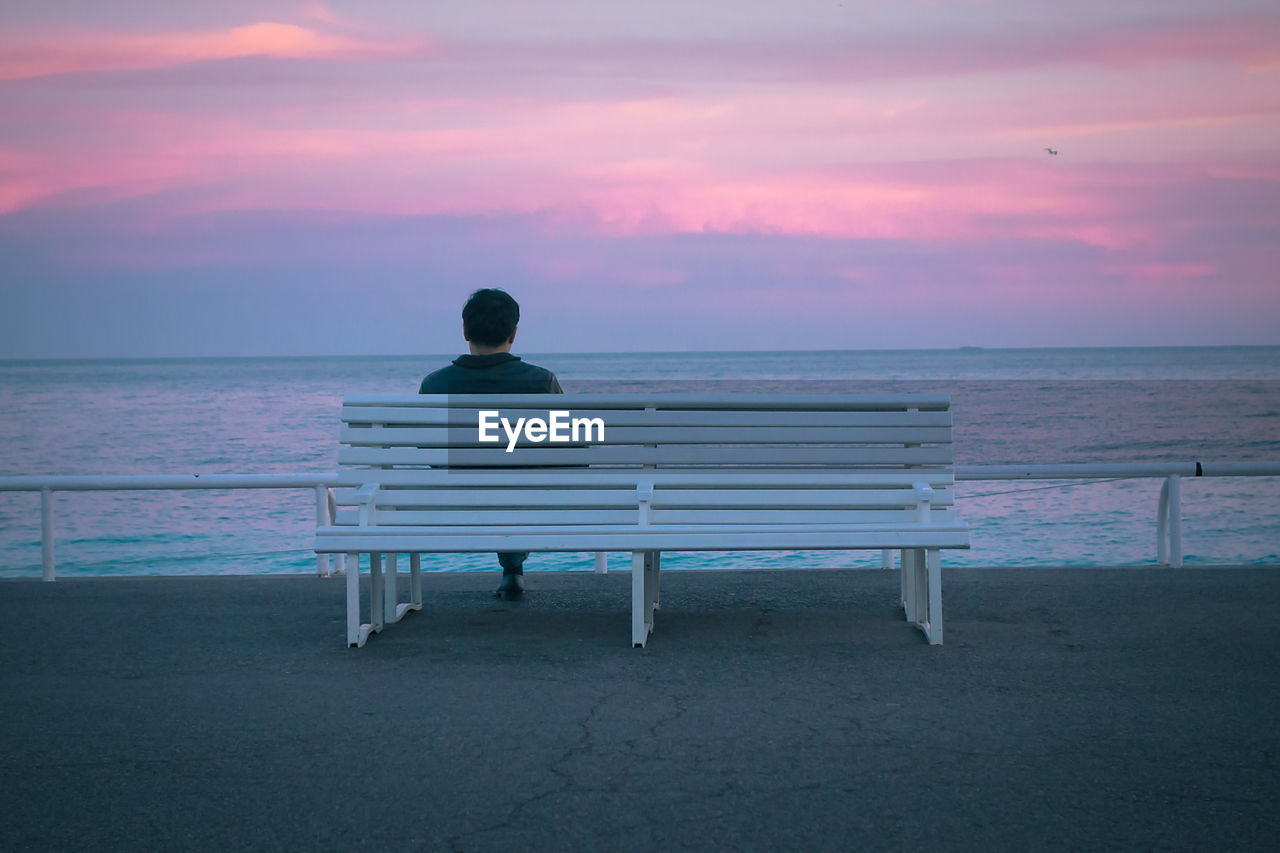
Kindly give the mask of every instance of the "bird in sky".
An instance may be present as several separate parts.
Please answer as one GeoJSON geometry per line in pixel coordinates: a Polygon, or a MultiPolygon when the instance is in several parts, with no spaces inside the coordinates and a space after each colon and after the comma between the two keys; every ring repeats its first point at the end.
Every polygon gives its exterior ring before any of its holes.
{"type": "Polygon", "coordinates": [[[1054,149],[1046,147],[1048,148],[1043,149],[1050,154],[1050,155],[1058,156],[1058,151],[1054,149]]]}

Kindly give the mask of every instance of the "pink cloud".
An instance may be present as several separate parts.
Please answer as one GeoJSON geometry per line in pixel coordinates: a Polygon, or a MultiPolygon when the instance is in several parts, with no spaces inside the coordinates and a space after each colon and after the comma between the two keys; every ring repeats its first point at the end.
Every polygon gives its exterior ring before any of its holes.
{"type": "Polygon", "coordinates": [[[1219,270],[1215,265],[1203,263],[1140,263],[1124,265],[1108,265],[1103,270],[1108,273],[1130,279],[1155,282],[1163,282],[1205,278],[1217,274],[1219,270]]]}
{"type": "Polygon", "coordinates": [[[369,24],[340,14],[326,4],[312,0],[302,4],[301,11],[307,17],[331,28],[343,29],[349,31],[365,33],[375,32],[375,28],[369,24]]]}
{"type": "Polygon", "coordinates": [[[37,204],[94,204],[186,187],[193,190],[169,205],[167,216],[193,216],[216,211],[256,210],[341,211],[399,215],[482,215],[538,212],[560,228],[598,234],[729,233],[789,234],[841,238],[949,241],[1009,236],[1117,248],[1156,244],[1176,237],[1162,208],[1188,204],[1188,199],[1167,199],[1167,189],[1199,180],[1232,181],[1191,164],[1137,166],[1109,164],[1063,168],[1047,159],[1005,158],[772,169],[753,164],[726,165],[706,156],[632,158],[625,146],[655,147],[668,129],[655,105],[636,110],[643,117],[637,125],[624,122],[626,106],[546,106],[543,121],[520,136],[504,125],[396,130],[250,126],[234,120],[206,120],[149,114],[115,114],[103,122],[123,135],[87,159],[74,147],[40,153],[14,151],[0,158],[4,210],[37,204]],[[592,132],[590,117],[606,116],[607,131],[592,132]]]}
{"type": "Polygon", "coordinates": [[[15,80],[74,72],[155,69],[190,63],[253,57],[270,57],[286,59],[381,58],[419,54],[430,47],[426,39],[374,40],[329,34],[292,24],[273,22],[259,22],[221,30],[143,34],[65,34],[49,41],[0,46],[0,80],[15,80]]]}
{"type": "Polygon", "coordinates": [[[547,281],[584,283],[594,286],[613,286],[620,285],[641,289],[664,287],[681,284],[687,280],[688,273],[674,264],[619,262],[612,259],[590,257],[579,253],[574,255],[539,255],[525,259],[524,266],[539,278],[547,281]]]}
{"type": "Polygon", "coordinates": [[[600,37],[587,40],[508,37],[488,42],[472,38],[446,40],[398,32],[393,36],[369,24],[343,16],[318,1],[300,5],[302,15],[323,29],[270,20],[217,30],[131,34],[58,32],[42,37],[10,33],[0,43],[0,81],[72,72],[167,68],[178,64],[259,56],[289,59],[353,57],[368,59],[411,56],[446,57],[457,70],[456,84],[465,88],[499,79],[509,86],[514,72],[522,81],[615,73],[619,68],[650,81],[748,80],[819,81],[915,79],[1031,69],[1067,64],[1123,69],[1162,63],[1193,62],[1224,63],[1262,73],[1274,70],[1280,60],[1280,16],[1219,14],[1118,24],[1101,22],[1065,30],[1041,30],[1023,26],[958,33],[924,24],[905,34],[859,29],[812,35],[795,34],[771,39],[680,39],[600,37]]]}
{"type": "Polygon", "coordinates": [[[1127,70],[1156,64],[1190,62],[1219,63],[1256,70],[1271,69],[1280,54],[1280,16],[1269,14],[1225,14],[1153,19],[1129,23],[1093,22],[1068,29],[1037,29],[1033,26],[975,29],[959,34],[953,29],[932,27],[926,21],[906,32],[885,33],[869,28],[829,31],[820,35],[791,35],[767,40],[744,38],[663,39],[606,37],[587,40],[507,39],[500,42],[454,41],[447,46],[450,57],[504,77],[515,67],[532,76],[561,76],[574,70],[606,74],[608,69],[625,68],[653,80],[852,81],[914,79],[1023,70],[1070,64],[1127,70]]]}
{"type": "Polygon", "coordinates": [[[1123,67],[1158,61],[1224,61],[1252,65],[1274,57],[1280,42],[1280,19],[1273,15],[1219,15],[1195,19],[1155,23],[1138,23],[1114,30],[1099,32],[1081,39],[1082,54],[1110,65],[1123,67]]]}

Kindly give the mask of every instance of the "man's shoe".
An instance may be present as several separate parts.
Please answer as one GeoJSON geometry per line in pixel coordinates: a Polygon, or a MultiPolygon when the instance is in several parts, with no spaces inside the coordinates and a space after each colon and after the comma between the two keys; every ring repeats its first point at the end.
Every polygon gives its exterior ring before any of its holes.
{"type": "Polygon", "coordinates": [[[508,601],[513,601],[518,600],[522,597],[524,589],[523,578],[522,574],[504,574],[503,579],[499,586],[494,593],[494,597],[508,601]]]}

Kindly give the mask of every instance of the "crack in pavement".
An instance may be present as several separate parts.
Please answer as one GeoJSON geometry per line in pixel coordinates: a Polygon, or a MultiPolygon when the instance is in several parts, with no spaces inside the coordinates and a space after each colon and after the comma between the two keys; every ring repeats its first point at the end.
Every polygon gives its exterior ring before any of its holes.
{"type": "Polygon", "coordinates": [[[486,833],[510,828],[528,808],[554,795],[568,792],[575,787],[572,777],[560,768],[579,754],[589,751],[592,739],[590,722],[612,695],[609,690],[601,694],[578,722],[580,734],[576,742],[568,747],[561,755],[550,763],[547,768],[550,774],[559,778],[561,784],[533,795],[527,796],[512,804],[506,816],[492,824],[449,837],[446,842],[451,850],[460,852],[464,849],[461,845],[468,839],[473,839],[486,833]]]}

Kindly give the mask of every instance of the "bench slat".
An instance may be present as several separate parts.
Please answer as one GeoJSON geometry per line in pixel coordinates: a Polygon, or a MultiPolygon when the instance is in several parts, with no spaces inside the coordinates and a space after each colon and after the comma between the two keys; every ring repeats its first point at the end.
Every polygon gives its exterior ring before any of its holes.
{"type": "Polygon", "coordinates": [[[519,448],[509,453],[499,448],[474,449],[343,447],[339,450],[339,463],[343,465],[467,465],[508,468],[512,467],[587,464],[644,464],[673,465],[746,464],[775,465],[815,464],[832,465],[951,464],[953,454],[949,445],[914,447],[871,446],[831,447],[752,445],[738,447],[718,445],[709,447],[677,445],[654,447],[597,445],[588,447],[546,446],[519,448]]]}
{"type": "MultiPolygon", "coordinates": [[[[595,438],[600,432],[592,432],[592,445],[673,444],[858,444],[949,443],[951,430],[944,427],[858,427],[840,428],[818,427],[740,427],[736,426],[616,427],[606,425],[602,438],[595,438]]],[[[346,444],[362,446],[461,447],[493,448],[493,443],[480,443],[476,424],[452,428],[343,427],[339,440],[346,444]]],[[[504,449],[509,442],[505,430],[500,427],[489,431],[504,449]]],[[[517,447],[546,447],[548,442],[531,442],[520,432],[517,447]]],[[[579,438],[588,433],[579,431],[579,438]]],[[[564,434],[573,435],[566,428],[564,434]]]]}
{"type": "MultiPolygon", "coordinates": [[[[579,508],[557,509],[537,508],[472,510],[468,509],[408,510],[380,508],[377,513],[378,529],[395,526],[421,527],[434,526],[467,526],[474,527],[516,525],[635,525],[639,519],[637,508],[604,510],[579,508]]],[[[805,509],[749,508],[721,509],[702,508],[652,509],[649,516],[653,524],[728,527],[737,525],[782,524],[853,524],[908,523],[916,519],[916,508],[895,508],[805,509]]],[[[356,525],[358,520],[357,509],[339,511],[335,526],[356,525]]],[[[948,511],[936,508],[939,522],[945,523],[948,511]]]]}
{"type": "MultiPolygon", "coordinates": [[[[573,408],[573,417],[604,418],[608,427],[667,426],[855,427],[948,427],[952,424],[950,411],[863,411],[809,412],[734,410],[614,410],[573,408]]],[[[340,417],[344,422],[466,427],[476,425],[480,408],[443,409],[406,406],[344,406],[340,417]]],[[[503,405],[498,409],[505,414],[524,412],[529,416],[545,417],[549,409],[568,410],[559,396],[542,396],[540,405],[522,408],[503,405]]],[[[482,409],[491,412],[496,406],[490,405],[482,409]]]]}
{"type": "Polygon", "coordinates": [[[654,409],[703,410],[860,411],[885,411],[915,409],[922,411],[946,411],[949,407],[948,395],[925,394],[698,394],[674,393],[624,394],[576,393],[557,395],[486,395],[482,394],[436,395],[348,395],[343,398],[344,407],[367,406],[375,407],[446,408],[492,408],[500,401],[502,406],[544,408],[553,400],[556,408],[579,409],[654,409]]]}
{"type": "MultiPolygon", "coordinates": [[[[635,507],[638,501],[634,487],[550,490],[542,489],[493,487],[462,489],[383,489],[378,493],[377,505],[404,508],[466,508],[489,507],[512,509],[522,508],[635,507]]],[[[917,502],[914,491],[909,485],[896,489],[751,489],[677,488],[663,486],[654,488],[652,507],[762,507],[817,508],[912,506],[917,502]]],[[[935,506],[950,505],[953,500],[952,489],[945,487],[934,488],[931,503],[935,506]]],[[[335,490],[337,505],[357,505],[356,488],[335,490]]]]}
{"type": "MultiPolygon", "coordinates": [[[[772,523],[800,525],[807,524],[860,524],[909,523],[918,519],[915,507],[894,508],[804,509],[756,508],[712,509],[706,508],[652,509],[650,513],[651,523],[677,525],[712,525],[723,527],[772,523]]],[[[938,520],[945,525],[948,511],[937,508],[938,520]]]]}
{"type": "Polygon", "coordinates": [[[565,488],[617,486],[633,489],[639,479],[659,485],[778,488],[830,486],[852,488],[879,488],[911,485],[916,482],[925,482],[937,489],[954,483],[953,473],[948,469],[930,467],[882,469],[868,468],[758,468],[746,469],[733,467],[644,469],[638,467],[541,469],[523,470],[515,484],[509,471],[437,468],[378,469],[347,467],[338,471],[338,481],[346,487],[358,487],[369,482],[379,482],[385,487],[510,487],[565,488]]]}
{"type": "MultiPolygon", "coordinates": [[[[389,526],[414,526],[425,527],[429,525],[452,526],[549,525],[617,525],[636,524],[639,510],[633,506],[629,508],[603,509],[571,508],[528,508],[510,509],[502,508],[413,510],[378,508],[377,521],[379,529],[389,526]]],[[[358,510],[340,510],[335,520],[338,526],[358,523],[358,510]]]]}
{"type": "Polygon", "coordinates": [[[873,525],[868,529],[805,529],[795,525],[785,529],[763,530],[746,527],[729,531],[682,531],[660,527],[640,528],[633,525],[612,529],[608,527],[547,527],[534,532],[495,534],[472,528],[448,528],[425,534],[414,528],[400,536],[386,530],[361,535],[358,528],[319,528],[315,545],[318,553],[349,553],[362,552],[405,553],[409,552],[468,553],[494,551],[569,552],[657,550],[675,551],[838,550],[915,548],[969,548],[968,527],[905,526],[873,525]]]}
{"type": "MultiPolygon", "coordinates": [[[[379,506],[416,507],[498,507],[511,509],[521,507],[565,508],[578,507],[635,507],[637,503],[636,491],[633,485],[617,487],[605,487],[594,489],[555,489],[513,488],[500,486],[486,487],[423,489],[382,489],[377,496],[379,506]]],[[[336,502],[340,506],[357,504],[354,488],[339,488],[334,491],[336,502]]]]}

